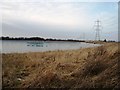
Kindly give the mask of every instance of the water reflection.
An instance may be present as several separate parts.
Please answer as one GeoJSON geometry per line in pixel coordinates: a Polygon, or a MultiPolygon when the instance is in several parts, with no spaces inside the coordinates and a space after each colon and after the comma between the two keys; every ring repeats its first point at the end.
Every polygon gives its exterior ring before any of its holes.
{"type": "Polygon", "coordinates": [[[29,41],[28,43],[27,41],[27,46],[30,46],[41,47],[45,46],[45,43],[42,41],[29,41]]]}

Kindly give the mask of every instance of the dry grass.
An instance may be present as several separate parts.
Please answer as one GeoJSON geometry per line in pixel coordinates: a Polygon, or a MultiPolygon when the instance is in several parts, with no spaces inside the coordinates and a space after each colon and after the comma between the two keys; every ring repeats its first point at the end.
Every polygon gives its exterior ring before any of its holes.
{"type": "Polygon", "coordinates": [[[119,79],[118,64],[118,57],[120,54],[118,50],[118,43],[107,43],[102,46],[98,47],[81,49],[77,50],[55,51],[42,52],[30,53],[16,54],[18,53],[8,54],[4,54],[2,55],[3,61],[3,87],[16,87],[33,88],[37,87],[42,88],[88,88],[116,88],[119,86],[118,77],[119,79]]]}

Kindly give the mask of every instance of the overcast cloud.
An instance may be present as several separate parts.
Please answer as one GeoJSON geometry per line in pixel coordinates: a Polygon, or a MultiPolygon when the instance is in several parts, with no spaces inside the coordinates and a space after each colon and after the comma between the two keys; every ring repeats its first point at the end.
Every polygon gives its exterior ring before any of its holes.
{"type": "MultiPolygon", "coordinates": [[[[81,39],[94,40],[95,36],[95,32],[93,26],[94,26],[94,22],[98,19],[101,21],[103,29],[102,28],[101,34],[101,38],[103,39],[116,40],[118,39],[118,3],[116,2],[89,2],[92,1],[96,1],[94,0],[86,0],[86,2],[79,2],[79,0],[70,0],[68,3],[66,0],[66,2],[58,0],[59,1],[55,0],[51,1],[45,0],[37,1],[39,0],[15,0],[7,1],[9,0],[5,0],[1,2],[2,12],[2,21],[0,21],[1,24],[2,22],[2,35],[5,36],[17,37],[22,36],[29,37],[34,36],[38,36],[46,38],[62,38],[66,39],[70,38],[75,39],[81,39]]],[[[118,1],[116,0],[111,0],[114,1],[118,1]]]]}

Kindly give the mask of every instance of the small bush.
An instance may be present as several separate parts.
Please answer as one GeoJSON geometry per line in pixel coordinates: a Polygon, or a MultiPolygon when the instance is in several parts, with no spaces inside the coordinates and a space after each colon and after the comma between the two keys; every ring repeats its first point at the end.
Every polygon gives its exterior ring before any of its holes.
{"type": "Polygon", "coordinates": [[[105,70],[106,66],[103,62],[99,60],[100,61],[96,61],[94,60],[95,61],[91,61],[86,64],[84,68],[83,73],[84,75],[88,75],[92,76],[97,75],[103,71],[105,70]]]}

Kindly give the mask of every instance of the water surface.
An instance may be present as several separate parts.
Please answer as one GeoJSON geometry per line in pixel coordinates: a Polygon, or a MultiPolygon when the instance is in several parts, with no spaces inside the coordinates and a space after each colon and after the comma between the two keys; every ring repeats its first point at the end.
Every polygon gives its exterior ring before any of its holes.
{"type": "Polygon", "coordinates": [[[22,41],[18,40],[3,40],[2,43],[2,53],[17,53],[32,52],[38,52],[49,51],[60,50],[64,50],[77,49],[90,47],[101,46],[98,44],[87,43],[81,42],[76,42],[60,41],[32,41],[20,40],[22,41]]]}

